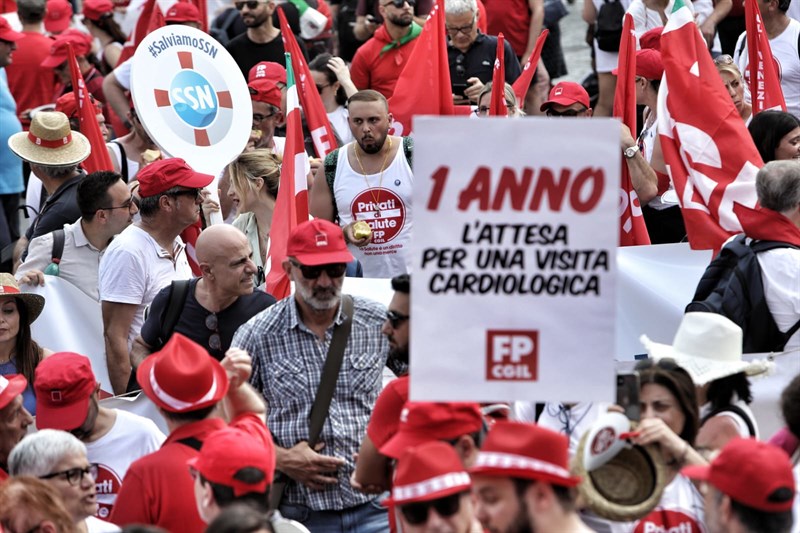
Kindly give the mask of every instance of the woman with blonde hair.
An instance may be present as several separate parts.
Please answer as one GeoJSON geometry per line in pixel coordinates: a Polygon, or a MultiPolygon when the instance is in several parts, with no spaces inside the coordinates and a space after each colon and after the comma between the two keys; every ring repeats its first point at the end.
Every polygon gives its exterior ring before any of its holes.
{"type": "MultiPolygon", "coordinates": [[[[508,117],[519,117],[526,115],[521,109],[515,94],[511,85],[504,83],[504,98],[508,113],[508,117]]],[[[488,82],[483,87],[478,96],[478,107],[476,111],[476,115],[482,117],[489,116],[490,105],[491,101],[492,82],[488,82]]]]}
{"type": "Polygon", "coordinates": [[[730,55],[725,54],[717,57],[714,61],[716,67],[721,77],[725,87],[742,119],[748,126],[752,118],[752,105],[745,101],[744,92],[744,82],[740,71],[730,55]]]}
{"type": "Polygon", "coordinates": [[[253,252],[253,259],[258,269],[254,281],[256,286],[262,285],[265,280],[269,235],[280,179],[281,157],[268,149],[258,149],[242,153],[228,168],[230,186],[227,193],[237,209],[238,215],[232,224],[246,234],[253,252]]]}

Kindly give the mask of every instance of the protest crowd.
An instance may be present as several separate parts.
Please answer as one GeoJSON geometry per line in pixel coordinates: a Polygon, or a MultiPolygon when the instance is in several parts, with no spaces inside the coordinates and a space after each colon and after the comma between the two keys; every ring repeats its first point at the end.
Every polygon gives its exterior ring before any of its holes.
{"type": "MultiPolygon", "coordinates": [[[[800,533],[800,124],[800,0],[527,0],[0,0],[0,532],[215,532],[644,533],[800,533]],[[425,161],[457,140],[414,134],[421,115],[455,116],[463,125],[530,123],[544,138],[552,125],[573,129],[611,117],[615,175],[605,177],[619,193],[618,248],[685,245],[712,253],[670,343],[640,330],[643,356],[604,378],[617,397],[574,402],[566,384],[563,402],[535,396],[425,402],[409,371],[418,368],[426,338],[411,340],[412,323],[433,325],[445,335],[453,319],[434,309],[411,304],[411,291],[444,297],[516,294],[526,299],[604,295],[614,251],[569,252],[573,229],[532,219],[527,224],[497,225],[489,215],[465,230],[451,257],[417,254],[413,233],[436,230],[413,219],[434,204],[446,177],[436,174],[430,203],[417,206],[425,161]],[[520,271],[486,262],[483,272],[467,273],[459,246],[480,241],[499,248],[509,241],[555,250],[520,271]],[[582,83],[558,80],[568,74],[558,21],[576,9],[586,23],[593,70],[582,83]],[[758,427],[756,381],[783,376],[766,409],[781,417],[781,429],[758,427]],[[369,298],[342,288],[379,282],[387,298],[369,298]],[[545,274],[546,269],[597,271],[591,276],[545,274]],[[181,148],[177,123],[189,133],[191,148],[181,148]],[[204,93],[202,83],[227,86],[204,93]]],[[[459,209],[548,211],[559,197],[586,212],[595,199],[564,192],[565,175],[531,160],[532,173],[462,176],[459,209]],[[501,183],[495,198],[486,193],[490,178],[501,183]]],[[[521,147],[503,136],[471,141],[521,147]]],[[[580,161],[582,146],[564,137],[572,158],[580,161]]],[[[564,316],[562,335],[581,335],[564,316]]],[[[573,179],[599,183],[588,170],[573,179]]],[[[488,320],[492,309],[471,309],[488,320]]]]}

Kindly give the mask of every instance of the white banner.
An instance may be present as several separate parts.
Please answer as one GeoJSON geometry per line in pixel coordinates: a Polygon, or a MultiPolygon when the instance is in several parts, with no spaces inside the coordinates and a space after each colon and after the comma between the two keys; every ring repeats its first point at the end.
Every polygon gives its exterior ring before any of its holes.
{"type": "Polygon", "coordinates": [[[618,241],[619,124],[611,120],[465,120],[461,118],[421,118],[415,122],[415,230],[412,241],[414,277],[412,287],[411,395],[418,401],[504,401],[528,399],[573,401],[609,401],[613,398],[616,248],[618,241]]]}

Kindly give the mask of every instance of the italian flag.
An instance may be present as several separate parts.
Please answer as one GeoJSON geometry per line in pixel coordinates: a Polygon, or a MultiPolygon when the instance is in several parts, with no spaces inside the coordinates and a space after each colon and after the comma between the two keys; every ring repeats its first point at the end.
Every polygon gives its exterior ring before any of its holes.
{"type": "Polygon", "coordinates": [[[297,225],[309,219],[307,182],[305,173],[309,163],[304,147],[299,101],[292,64],[291,54],[286,53],[287,88],[287,133],[278,194],[273,215],[268,253],[269,272],[266,277],[266,291],[277,299],[281,299],[290,295],[290,282],[281,262],[286,259],[286,252],[290,233],[297,225]]]}

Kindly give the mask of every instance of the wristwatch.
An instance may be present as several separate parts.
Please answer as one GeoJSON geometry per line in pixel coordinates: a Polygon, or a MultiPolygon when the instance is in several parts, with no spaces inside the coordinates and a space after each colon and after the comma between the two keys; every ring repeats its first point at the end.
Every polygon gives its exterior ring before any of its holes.
{"type": "Polygon", "coordinates": [[[633,145],[633,146],[626,148],[623,152],[625,158],[630,159],[634,158],[639,149],[638,145],[633,145]]]}

